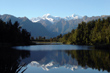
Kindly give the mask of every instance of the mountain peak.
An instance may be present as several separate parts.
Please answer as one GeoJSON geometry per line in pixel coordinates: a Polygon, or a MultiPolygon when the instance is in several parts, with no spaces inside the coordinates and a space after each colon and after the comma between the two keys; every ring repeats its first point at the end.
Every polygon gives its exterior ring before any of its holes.
{"type": "Polygon", "coordinates": [[[54,18],[54,16],[52,16],[49,14],[45,14],[45,16],[44,14],[42,18],[45,19],[49,20],[47,19],[49,18],[54,18]]]}
{"type": "Polygon", "coordinates": [[[48,13],[49,14],[46,14],[41,17],[40,17],[29,19],[33,22],[37,22],[41,20],[47,20],[51,22],[52,23],[56,22],[54,21],[59,21],[61,19],[67,20],[78,19],[82,18],[83,17],[75,14],[70,15],[72,16],[67,16],[64,18],[59,17],[57,16],[53,16],[48,13]]]}
{"type": "Polygon", "coordinates": [[[46,16],[51,16],[49,13],[48,14],[44,14],[43,17],[45,16],[48,17],[46,16]]]}
{"type": "Polygon", "coordinates": [[[72,17],[78,16],[80,15],[74,14],[72,14],[72,17]]]}
{"type": "Polygon", "coordinates": [[[82,18],[83,17],[76,14],[72,14],[71,16],[67,16],[63,19],[68,20],[70,20],[75,19],[73,20],[78,19],[82,18]]]}
{"type": "Polygon", "coordinates": [[[54,21],[59,20],[60,20],[60,17],[54,16],[53,16],[48,13],[49,14],[45,14],[41,17],[40,17],[29,19],[33,22],[37,22],[41,20],[47,20],[51,22],[52,23],[54,23],[54,21]]]}
{"type": "Polygon", "coordinates": [[[17,18],[24,20],[22,21],[30,20],[25,16],[23,17],[19,17],[17,18]]]}

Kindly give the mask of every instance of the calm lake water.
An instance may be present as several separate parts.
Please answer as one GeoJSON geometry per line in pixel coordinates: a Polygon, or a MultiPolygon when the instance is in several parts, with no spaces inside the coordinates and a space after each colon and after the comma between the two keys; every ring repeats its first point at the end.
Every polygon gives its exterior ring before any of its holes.
{"type": "Polygon", "coordinates": [[[0,58],[1,56],[0,63],[0,73],[62,73],[60,72],[65,73],[109,73],[110,71],[110,51],[98,50],[94,50],[90,48],[94,48],[91,46],[87,46],[69,45],[33,45],[31,46],[21,46],[13,47],[11,50],[10,48],[5,50],[1,50],[0,53],[0,58]]]}

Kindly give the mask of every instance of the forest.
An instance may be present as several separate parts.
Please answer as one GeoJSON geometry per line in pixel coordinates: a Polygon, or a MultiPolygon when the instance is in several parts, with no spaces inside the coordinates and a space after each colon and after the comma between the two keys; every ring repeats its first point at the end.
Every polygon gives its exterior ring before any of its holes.
{"type": "Polygon", "coordinates": [[[73,29],[70,33],[64,35],[60,40],[62,42],[67,44],[71,44],[84,45],[109,45],[110,43],[110,17],[109,17],[106,19],[102,18],[104,19],[93,20],[86,23],[86,22],[79,23],[77,29],[73,29]]]}
{"type": "MultiPolygon", "coordinates": [[[[70,44],[83,45],[109,45],[110,43],[110,17],[109,17],[106,19],[102,18],[104,19],[93,20],[86,23],[86,22],[79,23],[77,29],[74,29],[70,32],[69,33],[62,36],[61,34],[58,36],[54,38],[51,38],[50,41],[55,41],[59,42],[58,41],[62,42],[66,44],[70,44]]],[[[16,22],[12,24],[11,20],[10,20],[7,22],[5,22],[0,19],[0,46],[5,44],[18,45],[22,44],[25,45],[30,44],[30,39],[32,40],[32,37],[30,38],[31,34],[24,29],[23,29],[20,27],[18,22],[16,20],[16,22]]]]}
{"type": "Polygon", "coordinates": [[[3,22],[0,18],[0,46],[6,46],[4,45],[8,46],[12,45],[10,46],[21,45],[26,45],[30,44],[30,38],[31,34],[24,29],[20,29],[22,28],[20,27],[18,22],[16,21],[13,25],[10,19],[8,22],[3,22]]]}
{"type": "Polygon", "coordinates": [[[110,72],[110,51],[106,50],[108,51],[104,50],[69,50],[71,51],[66,51],[68,54],[69,55],[74,59],[74,58],[79,62],[77,63],[83,67],[89,67],[93,69],[98,69],[99,71],[103,70],[101,71],[108,70],[106,71],[110,72]]]}

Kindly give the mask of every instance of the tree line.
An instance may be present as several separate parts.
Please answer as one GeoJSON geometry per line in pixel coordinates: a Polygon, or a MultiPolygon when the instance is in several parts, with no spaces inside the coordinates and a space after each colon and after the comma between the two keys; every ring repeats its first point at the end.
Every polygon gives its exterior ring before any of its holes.
{"type": "Polygon", "coordinates": [[[14,45],[19,44],[29,44],[30,42],[30,38],[31,34],[24,29],[20,29],[22,28],[20,27],[18,22],[16,20],[16,22],[12,24],[11,20],[10,20],[7,22],[5,22],[0,19],[0,44],[7,43],[14,45]]]}
{"type": "Polygon", "coordinates": [[[109,17],[106,19],[102,18],[104,19],[93,20],[86,23],[87,22],[83,22],[79,24],[78,25],[77,29],[73,29],[70,33],[64,35],[63,38],[60,39],[61,42],[71,44],[86,45],[91,45],[106,44],[110,44],[110,17],[109,17]]]}
{"type": "Polygon", "coordinates": [[[89,67],[93,69],[98,69],[100,71],[101,70],[105,71],[103,70],[108,70],[106,71],[110,72],[110,51],[106,50],[108,51],[104,50],[71,50],[69,51],[65,51],[69,54],[67,55],[71,55],[71,56],[74,60],[74,58],[79,62],[77,63],[83,67],[89,67]]]}
{"type": "Polygon", "coordinates": [[[35,38],[33,37],[31,37],[31,41],[35,41],[42,42],[58,42],[60,41],[58,40],[62,38],[62,34],[59,35],[55,37],[48,38],[40,36],[35,38]]]}

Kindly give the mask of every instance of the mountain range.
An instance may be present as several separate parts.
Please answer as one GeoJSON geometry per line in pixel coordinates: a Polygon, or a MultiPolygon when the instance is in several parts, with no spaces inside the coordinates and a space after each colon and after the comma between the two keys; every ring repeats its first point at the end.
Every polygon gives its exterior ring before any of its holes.
{"type": "Polygon", "coordinates": [[[20,26],[24,29],[25,29],[32,34],[30,35],[34,37],[44,36],[49,37],[47,36],[52,36],[52,35],[42,24],[37,22],[38,23],[34,23],[30,21],[27,17],[17,17],[10,15],[4,14],[6,15],[0,15],[0,19],[1,19],[6,22],[10,20],[10,18],[13,24],[15,21],[18,21],[20,25],[18,26],[20,26]]]}
{"type": "Polygon", "coordinates": [[[38,22],[42,24],[47,30],[52,32],[53,33],[57,35],[61,34],[65,34],[69,32],[71,32],[72,29],[75,29],[79,26],[77,25],[83,21],[86,22],[99,19],[100,17],[102,19],[103,18],[107,19],[105,18],[109,17],[109,15],[95,16],[90,17],[86,16],[81,16],[74,14],[70,16],[67,16],[63,18],[57,16],[53,16],[49,14],[45,14],[47,15],[42,15],[44,16],[40,17],[29,19],[33,22],[38,22]]]}
{"type": "Polygon", "coordinates": [[[67,16],[63,18],[57,16],[53,16],[49,14],[46,14],[41,17],[33,18],[29,19],[33,22],[37,22],[41,20],[47,20],[51,22],[52,23],[54,23],[62,19],[67,20],[72,20],[73,18],[73,20],[77,19],[81,19],[82,17],[83,16],[79,16],[75,14],[74,14],[70,16],[67,16]]]}
{"type": "Polygon", "coordinates": [[[13,23],[16,21],[17,21],[19,22],[21,27],[31,33],[31,36],[35,37],[44,36],[48,38],[57,36],[57,35],[61,34],[65,34],[69,32],[71,32],[72,29],[75,29],[79,26],[77,25],[83,21],[86,22],[99,19],[99,18],[103,19],[101,18],[105,18],[105,19],[110,16],[110,15],[94,16],[90,17],[86,16],[81,16],[74,14],[73,15],[64,17],[64,18],[56,16],[53,16],[49,14],[46,14],[41,17],[38,17],[29,19],[26,17],[16,17],[12,15],[4,14],[5,15],[0,15],[0,19],[1,19],[6,22],[10,20],[10,18],[13,23]]]}

